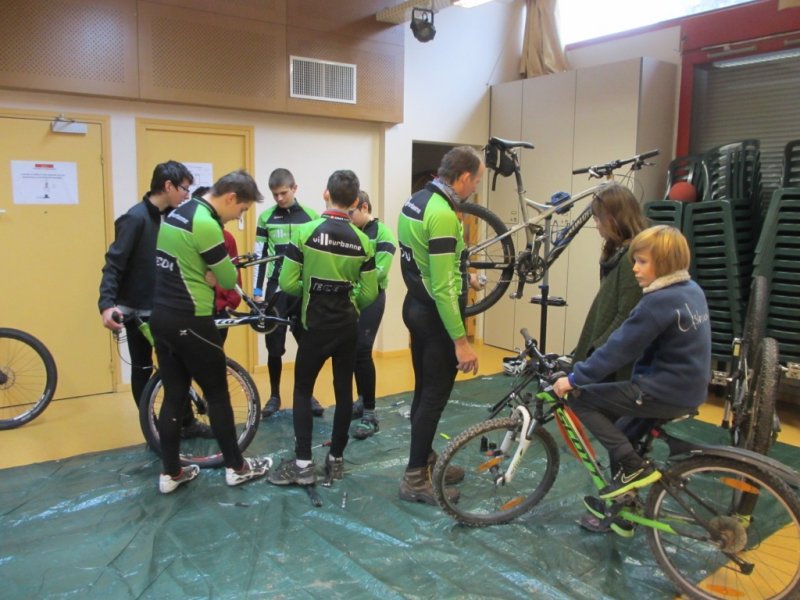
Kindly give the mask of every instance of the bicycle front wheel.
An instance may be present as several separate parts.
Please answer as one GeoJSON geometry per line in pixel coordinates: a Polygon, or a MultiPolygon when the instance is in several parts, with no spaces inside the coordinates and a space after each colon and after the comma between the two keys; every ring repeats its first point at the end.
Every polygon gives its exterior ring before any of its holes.
{"type": "Polygon", "coordinates": [[[16,329],[0,328],[0,430],[18,427],[31,421],[44,411],[54,396],[57,382],[57,371],[54,358],[44,344],[32,335],[16,329]]]}
{"type": "MultiPolygon", "coordinates": [[[[255,436],[260,419],[260,398],[255,384],[248,372],[240,365],[227,357],[227,380],[239,449],[244,452],[255,436]]],[[[160,374],[156,372],[147,384],[140,400],[140,424],[147,443],[154,452],[161,455],[161,448],[157,425],[157,420],[163,401],[164,390],[160,374]]],[[[181,448],[180,459],[183,464],[196,464],[202,468],[220,467],[223,463],[223,457],[215,439],[192,438],[181,440],[181,448]]],[[[187,401],[191,403],[191,407],[194,417],[203,424],[210,425],[208,406],[199,386],[193,380],[187,401]]]]}
{"type": "Polygon", "coordinates": [[[483,290],[470,293],[465,313],[467,317],[480,314],[495,304],[508,288],[514,273],[515,257],[513,242],[510,235],[490,243],[488,241],[507,232],[507,228],[500,218],[483,206],[470,202],[460,204],[459,209],[463,215],[464,238],[468,247],[467,251],[468,271],[471,275],[482,276],[486,278],[483,290]]]}
{"type": "Polygon", "coordinates": [[[559,455],[555,442],[549,433],[541,427],[535,429],[529,446],[516,465],[512,478],[508,480],[509,469],[522,435],[520,418],[509,417],[486,421],[469,428],[451,441],[437,461],[432,474],[433,489],[438,502],[444,511],[461,523],[471,526],[483,526],[505,523],[530,510],[544,497],[554,483],[559,465],[559,455]],[[465,469],[465,479],[456,486],[461,495],[456,504],[445,493],[445,472],[450,465],[457,465],[465,469]]]}
{"type": "Polygon", "coordinates": [[[800,501],[783,481],[748,464],[729,459],[705,456],[683,460],[667,471],[648,495],[645,516],[671,528],[672,532],[655,528],[647,529],[648,542],[658,563],[672,582],[688,597],[706,599],[754,598],[765,599],[797,598],[800,588],[800,501]]]}

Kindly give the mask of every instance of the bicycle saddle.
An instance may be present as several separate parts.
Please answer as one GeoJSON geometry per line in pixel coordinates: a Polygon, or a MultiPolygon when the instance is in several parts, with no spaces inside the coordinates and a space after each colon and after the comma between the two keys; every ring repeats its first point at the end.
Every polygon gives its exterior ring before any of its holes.
{"type": "Polygon", "coordinates": [[[495,146],[504,151],[506,151],[518,147],[532,149],[535,147],[532,143],[521,141],[510,141],[495,137],[491,137],[489,141],[490,144],[495,146]]]}

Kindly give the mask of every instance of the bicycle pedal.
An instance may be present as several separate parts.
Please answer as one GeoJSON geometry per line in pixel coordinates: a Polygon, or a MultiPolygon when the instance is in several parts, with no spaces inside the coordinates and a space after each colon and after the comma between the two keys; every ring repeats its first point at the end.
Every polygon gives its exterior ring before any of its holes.
{"type": "Polygon", "coordinates": [[[612,497],[613,502],[612,507],[617,505],[621,506],[617,511],[617,512],[627,505],[632,505],[639,501],[638,490],[634,489],[613,498],[612,497]]]}

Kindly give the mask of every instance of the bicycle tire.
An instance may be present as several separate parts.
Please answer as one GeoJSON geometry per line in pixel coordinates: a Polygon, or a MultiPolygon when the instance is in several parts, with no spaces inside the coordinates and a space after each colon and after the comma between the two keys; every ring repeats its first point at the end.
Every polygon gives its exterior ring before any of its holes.
{"type": "Polygon", "coordinates": [[[56,363],[51,353],[41,341],[27,332],[10,328],[0,328],[0,430],[16,428],[33,420],[43,412],[54,397],[58,379],[56,363]]]}
{"type": "Polygon", "coordinates": [[[647,530],[648,542],[658,564],[675,586],[689,597],[709,600],[736,597],[781,599],[798,597],[800,588],[800,500],[783,481],[747,463],[720,457],[701,456],[679,462],[663,474],[662,480],[653,486],[646,501],[645,516],[674,528],[677,533],[668,533],[652,527],[647,530]],[[744,515],[740,511],[745,495],[757,498],[744,515]],[[748,575],[735,563],[740,560],[754,567],[748,575]]]}
{"type": "Polygon", "coordinates": [[[741,353],[747,360],[748,365],[753,366],[756,360],[759,345],[766,334],[766,324],[769,301],[769,291],[766,276],[760,275],[753,278],[750,291],[743,328],[741,347],[741,353]]]}
{"type": "Polygon", "coordinates": [[[500,485],[495,483],[497,476],[505,472],[497,466],[507,466],[517,447],[516,438],[507,455],[499,454],[502,441],[509,431],[521,435],[521,420],[517,417],[507,417],[482,422],[469,428],[452,440],[437,460],[432,475],[433,490],[438,503],[445,512],[462,524],[477,527],[506,523],[532,509],[545,495],[553,485],[559,468],[559,452],[551,434],[541,427],[535,428],[530,446],[517,467],[513,480],[500,485]],[[457,463],[465,470],[465,478],[457,487],[461,495],[455,503],[445,493],[445,474],[448,466],[457,463]],[[490,469],[488,463],[496,463],[490,469]],[[495,454],[489,458],[490,451],[495,454]]]}
{"type": "MultiPolygon", "coordinates": [[[[239,449],[243,452],[255,437],[260,420],[260,397],[256,386],[246,369],[230,358],[226,358],[227,368],[227,381],[230,394],[239,449]]],[[[140,425],[148,445],[156,454],[161,455],[161,448],[157,426],[157,419],[163,398],[163,386],[160,374],[156,372],[151,378],[143,391],[139,409],[140,425]]],[[[182,464],[195,464],[203,468],[213,468],[222,466],[224,460],[216,440],[210,439],[193,438],[180,440],[181,451],[180,456],[182,464]]],[[[192,382],[190,392],[195,418],[206,424],[210,424],[206,404],[196,383],[192,382]]]]}
{"type": "Polygon", "coordinates": [[[745,398],[744,414],[740,424],[743,435],[740,435],[742,447],[766,455],[775,440],[774,422],[780,375],[779,352],[778,342],[774,338],[764,337],[759,345],[755,360],[749,394],[745,398]]]}
{"type": "Polygon", "coordinates": [[[499,217],[483,206],[470,202],[464,202],[458,206],[461,213],[476,217],[478,221],[474,226],[476,230],[475,235],[471,235],[469,229],[473,224],[465,224],[465,240],[470,240],[467,250],[467,268],[469,273],[486,276],[486,281],[483,291],[475,293],[476,301],[467,303],[465,315],[469,317],[482,313],[498,302],[509,286],[514,273],[515,261],[514,245],[511,236],[507,236],[478,251],[473,250],[487,240],[506,233],[508,229],[499,217]]]}

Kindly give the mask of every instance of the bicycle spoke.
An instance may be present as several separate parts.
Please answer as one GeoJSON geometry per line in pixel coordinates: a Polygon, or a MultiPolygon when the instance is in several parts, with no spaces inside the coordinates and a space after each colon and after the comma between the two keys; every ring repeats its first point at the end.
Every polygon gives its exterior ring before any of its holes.
{"type": "Polygon", "coordinates": [[[453,440],[437,461],[433,476],[434,489],[444,510],[463,523],[474,526],[480,526],[506,522],[531,509],[544,495],[552,485],[558,468],[558,455],[555,443],[546,431],[540,429],[536,431],[527,451],[514,469],[512,479],[509,472],[518,445],[515,440],[507,450],[503,450],[503,442],[509,432],[518,427],[516,420],[511,418],[500,418],[479,424],[469,429],[453,440]],[[451,463],[465,469],[465,479],[456,486],[460,494],[457,504],[449,500],[444,491],[444,474],[451,463]]]}
{"type": "Polygon", "coordinates": [[[43,411],[54,395],[56,380],[55,364],[49,352],[39,340],[22,331],[10,329],[0,329],[0,430],[19,426],[30,421],[43,411]]]}
{"type": "Polygon", "coordinates": [[[692,597],[707,598],[788,598],[797,593],[800,583],[800,502],[784,483],[745,464],[713,457],[700,457],[679,463],[665,475],[665,483],[655,485],[648,499],[646,512],[649,518],[671,525],[678,535],[652,529],[648,530],[648,540],[660,565],[677,586],[692,597]],[[668,485],[670,481],[681,481],[682,487],[668,485]]]}

